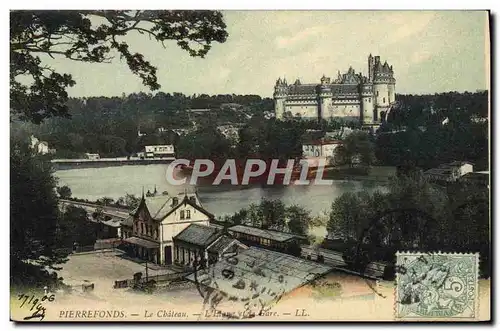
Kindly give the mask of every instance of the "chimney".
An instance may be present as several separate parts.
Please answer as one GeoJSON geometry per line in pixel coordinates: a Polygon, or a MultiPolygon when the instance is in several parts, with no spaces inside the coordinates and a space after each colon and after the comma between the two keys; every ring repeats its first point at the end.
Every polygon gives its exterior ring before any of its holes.
{"type": "Polygon", "coordinates": [[[174,207],[178,205],[179,201],[178,202],[178,197],[173,197],[172,199],[172,203],[171,207],[174,207]]]}

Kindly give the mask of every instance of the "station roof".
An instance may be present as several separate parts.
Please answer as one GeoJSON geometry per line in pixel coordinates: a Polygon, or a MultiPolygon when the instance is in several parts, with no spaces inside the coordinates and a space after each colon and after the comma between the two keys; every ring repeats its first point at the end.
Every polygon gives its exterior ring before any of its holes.
{"type": "Polygon", "coordinates": [[[231,232],[236,232],[245,234],[255,236],[280,242],[284,242],[296,237],[294,234],[282,232],[271,230],[266,230],[248,226],[242,225],[238,225],[231,227],[227,230],[231,232]]]}
{"type": "Polygon", "coordinates": [[[283,295],[331,271],[332,267],[278,252],[255,247],[250,247],[241,251],[237,255],[221,259],[207,269],[198,271],[192,274],[186,277],[191,281],[195,281],[208,287],[216,288],[219,292],[231,306],[252,302],[269,303],[283,295]],[[231,277],[226,276],[231,272],[231,277]]]}

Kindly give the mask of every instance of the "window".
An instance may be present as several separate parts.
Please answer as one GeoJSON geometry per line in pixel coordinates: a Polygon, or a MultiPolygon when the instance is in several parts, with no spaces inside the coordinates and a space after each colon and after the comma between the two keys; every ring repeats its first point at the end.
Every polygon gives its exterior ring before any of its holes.
{"type": "Polygon", "coordinates": [[[180,210],[180,218],[181,220],[185,219],[185,213],[183,209],[181,212],[180,210]]]}
{"type": "Polygon", "coordinates": [[[370,97],[369,99],[369,103],[371,103],[372,102],[370,97]]]}
{"type": "Polygon", "coordinates": [[[186,219],[190,219],[190,210],[186,210],[186,219]]]}
{"type": "Polygon", "coordinates": [[[384,96],[383,101],[383,103],[385,103],[385,99],[386,100],[384,96]]]}
{"type": "Polygon", "coordinates": [[[376,91],[376,95],[378,98],[379,94],[379,91],[376,91]]]}
{"type": "Polygon", "coordinates": [[[141,222],[140,234],[143,234],[144,232],[144,223],[141,222]]]}

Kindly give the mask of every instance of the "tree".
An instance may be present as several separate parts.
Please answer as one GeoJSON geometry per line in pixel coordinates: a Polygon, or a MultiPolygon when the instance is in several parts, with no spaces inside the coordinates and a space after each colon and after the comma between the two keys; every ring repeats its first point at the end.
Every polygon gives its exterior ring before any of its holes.
{"type": "Polygon", "coordinates": [[[52,68],[43,64],[40,55],[47,55],[54,58],[58,56],[77,61],[96,63],[105,63],[110,61],[115,53],[125,60],[131,71],[142,79],[143,84],[154,90],[160,89],[156,73],[157,69],[139,53],[134,53],[122,38],[134,32],[144,34],[161,43],[165,47],[165,42],[174,41],[191,56],[203,58],[209,51],[213,42],[224,43],[227,38],[226,25],[220,12],[216,11],[190,11],[95,10],[91,11],[12,11],[10,17],[10,107],[14,115],[21,119],[38,123],[51,116],[68,116],[68,108],[66,104],[68,100],[67,88],[76,84],[71,75],[58,72],[52,68]]]}
{"type": "Polygon", "coordinates": [[[287,225],[290,232],[295,234],[302,235],[306,235],[311,219],[310,212],[304,208],[296,205],[293,205],[286,208],[285,212],[285,216],[288,220],[287,225]]]}
{"type": "Polygon", "coordinates": [[[215,162],[225,160],[232,154],[231,142],[221,134],[213,123],[206,123],[198,128],[196,131],[181,137],[177,146],[177,155],[182,158],[193,160],[198,159],[210,159],[215,162]]]}
{"type": "Polygon", "coordinates": [[[75,242],[82,246],[93,245],[97,239],[97,229],[96,224],[88,220],[87,212],[82,208],[71,206],[67,206],[59,219],[58,226],[58,247],[72,247],[75,242]]]}
{"type": "Polygon", "coordinates": [[[105,197],[101,198],[96,201],[97,203],[97,204],[105,206],[110,205],[111,205],[115,202],[114,201],[112,198],[108,197],[105,197]]]}
{"type": "Polygon", "coordinates": [[[59,195],[60,199],[67,199],[71,198],[72,193],[70,188],[69,187],[65,185],[66,186],[58,187],[57,188],[57,192],[59,195]]]}
{"type": "Polygon", "coordinates": [[[56,232],[59,213],[55,187],[56,181],[52,174],[52,170],[50,162],[38,156],[31,150],[26,142],[11,138],[10,173],[10,266],[11,283],[31,286],[50,285],[58,280],[46,271],[45,267],[55,269],[55,265],[65,262],[66,254],[56,251],[56,232]]]}
{"type": "Polygon", "coordinates": [[[345,150],[345,154],[348,163],[351,167],[356,159],[362,164],[366,166],[373,164],[374,158],[374,147],[369,134],[363,131],[354,131],[346,137],[343,143],[345,150]]]}
{"type": "Polygon", "coordinates": [[[125,198],[124,199],[125,205],[129,207],[134,208],[138,207],[139,204],[141,199],[132,194],[126,194],[125,198]]]}

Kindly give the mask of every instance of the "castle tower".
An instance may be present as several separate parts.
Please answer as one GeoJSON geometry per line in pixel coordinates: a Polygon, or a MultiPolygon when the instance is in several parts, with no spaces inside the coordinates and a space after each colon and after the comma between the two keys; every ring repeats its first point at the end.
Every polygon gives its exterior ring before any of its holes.
{"type": "Polygon", "coordinates": [[[332,103],[332,92],[329,86],[330,82],[330,78],[326,78],[324,74],[321,79],[321,83],[318,90],[318,120],[329,117],[328,111],[329,107],[332,103]]]}
{"type": "Polygon", "coordinates": [[[374,60],[372,55],[370,52],[368,59],[368,78],[369,82],[372,82],[373,80],[373,74],[374,60]]]}
{"type": "Polygon", "coordinates": [[[369,77],[364,77],[359,86],[360,100],[360,124],[373,124],[374,122],[373,89],[369,77]]]}
{"type": "Polygon", "coordinates": [[[374,104],[374,121],[379,122],[383,121],[384,117],[383,115],[387,113],[391,105],[395,100],[395,81],[393,74],[392,66],[389,66],[387,62],[381,63],[380,56],[375,56],[373,66],[373,96],[375,101],[374,104]]]}
{"type": "Polygon", "coordinates": [[[275,117],[278,119],[283,119],[283,118],[285,111],[285,102],[287,95],[287,87],[286,80],[282,82],[281,78],[278,78],[274,88],[274,93],[273,95],[274,99],[275,113],[275,117]]]}

